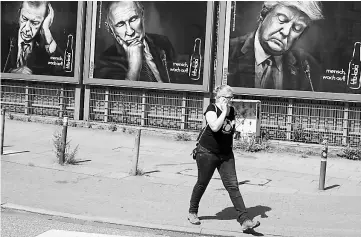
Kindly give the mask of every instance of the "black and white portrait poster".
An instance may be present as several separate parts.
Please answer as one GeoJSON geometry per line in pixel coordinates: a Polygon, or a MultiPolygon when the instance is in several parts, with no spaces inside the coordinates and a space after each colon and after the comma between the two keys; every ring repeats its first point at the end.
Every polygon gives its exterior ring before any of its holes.
{"type": "Polygon", "coordinates": [[[224,68],[228,85],[235,87],[240,87],[279,90],[288,90],[318,92],[361,94],[360,60],[361,38],[361,2],[321,1],[267,1],[263,2],[233,1],[231,5],[226,38],[230,41],[226,44],[227,52],[224,68]]]}
{"type": "Polygon", "coordinates": [[[27,75],[41,75],[74,77],[74,55],[75,49],[77,22],[78,2],[74,1],[64,1],[58,2],[52,1],[48,2],[38,1],[1,1],[1,73],[13,73],[27,75]]]}
{"type": "Polygon", "coordinates": [[[129,1],[123,2],[104,2],[94,4],[92,28],[89,78],[100,79],[125,80],[133,81],[203,85],[203,75],[207,10],[207,2],[154,1],[138,2],[129,1]]]}

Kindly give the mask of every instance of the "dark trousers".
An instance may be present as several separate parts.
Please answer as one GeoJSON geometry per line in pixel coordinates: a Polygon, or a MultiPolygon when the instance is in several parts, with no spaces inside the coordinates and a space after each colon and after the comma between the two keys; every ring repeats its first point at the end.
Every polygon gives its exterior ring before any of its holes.
{"type": "Polygon", "coordinates": [[[202,197],[211,179],[216,168],[218,171],[222,180],[224,186],[228,192],[232,202],[235,208],[238,213],[237,221],[242,224],[244,220],[248,219],[247,212],[241,193],[240,194],[238,183],[235,166],[235,162],[233,152],[226,156],[219,156],[215,154],[210,152],[203,147],[199,146],[198,151],[196,156],[196,160],[198,169],[198,178],[193,190],[191,198],[190,203],[189,213],[198,213],[199,204],[202,197]]]}

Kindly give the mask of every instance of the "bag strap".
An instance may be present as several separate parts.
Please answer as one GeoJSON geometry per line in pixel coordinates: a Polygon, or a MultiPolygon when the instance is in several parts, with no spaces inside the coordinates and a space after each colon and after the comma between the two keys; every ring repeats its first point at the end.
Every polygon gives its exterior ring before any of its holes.
{"type": "MultiPolygon", "coordinates": [[[[203,129],[201,133],[198,137],[197,142],[199,141],[204,133],[204,132],[208,126],[209,125],[206,119],[206,125],[203,129]]],[[[213,106],[214,104],[216,115],[218,111],[217,108],[217,107],[214,103],[213,106]]]]}

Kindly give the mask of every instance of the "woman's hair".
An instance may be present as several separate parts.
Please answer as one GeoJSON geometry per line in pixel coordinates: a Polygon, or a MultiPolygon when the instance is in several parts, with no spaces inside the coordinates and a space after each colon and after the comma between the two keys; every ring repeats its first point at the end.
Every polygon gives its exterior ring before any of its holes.
{"type": "Polygon", "coordinates": [[[221,93],[221,92],[232,93],[233,95],[233,88],[228,85],[221,85],[217,86],[214,90],[215,95],[216,93],[216,98],[219,98],[221,93]]]}

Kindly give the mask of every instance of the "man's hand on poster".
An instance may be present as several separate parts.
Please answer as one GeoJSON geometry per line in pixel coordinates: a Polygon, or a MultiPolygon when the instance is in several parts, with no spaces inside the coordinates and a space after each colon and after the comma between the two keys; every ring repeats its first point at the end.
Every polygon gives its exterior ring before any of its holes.
{"type": "Polygon", "coordinates": [[[45,46],[48,53],[51,54],[56,50],[57,45],[51,34],[50,28],[53,22],[54,18],[54,11],[50,3],[48,3],[48,13],[44,21],[43,20],[42,29],[46,42],[46,46],[45,46]]]}
{"type": "Polygon", "coordinates": [[[118,36],[116,36],[117,41],[124,49],[127,55],[128,62],[129,66],[129,69],[127,77],[128,80],[134,80],[132,81],[138,80],[140,69],[141,71],[144,50],[144,46],[142,42],[138,40],[134,40],[129,43],[131,44],[129,44],[123,40],[118,36]]]}
{"type": "Polygon", "coordinates": [[[26,66],[21,66],[23,67],[16,68],[11,70],[10,72],[13,73],[24,74],[28,75],[32,75],[32,70],[26,66]]]}

